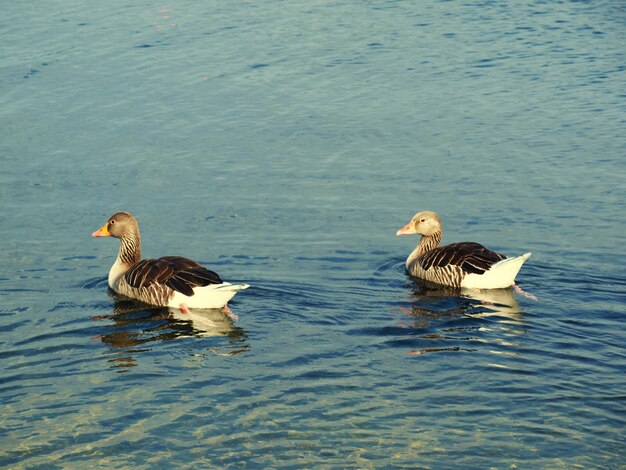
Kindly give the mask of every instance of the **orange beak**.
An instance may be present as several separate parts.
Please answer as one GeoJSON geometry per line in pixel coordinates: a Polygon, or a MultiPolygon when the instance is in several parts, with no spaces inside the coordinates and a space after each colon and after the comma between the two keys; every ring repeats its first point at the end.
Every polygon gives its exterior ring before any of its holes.
{"type": "Polygon", "coordinates": [[[92,233],[92,237],[106,237],[110,236],[110,234],[108,230],[108,224],[104,224],[101,228],[97,230],[92,233]]]}
{"type": "Polygon", "coordinates": [[[417,234],[417,233],[410,223],[409,223],[397,231],[396,234],[397,236],[404,235],[412,235],[417,234]]]}

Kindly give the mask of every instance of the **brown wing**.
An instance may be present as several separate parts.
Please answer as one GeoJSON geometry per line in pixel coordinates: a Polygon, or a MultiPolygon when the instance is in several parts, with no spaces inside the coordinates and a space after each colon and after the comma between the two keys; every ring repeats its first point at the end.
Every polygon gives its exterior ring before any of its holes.
{"type": "Polygon", "coordinates": [[[427,270],[432,267],[440,267],[457,266],[469,273],[482,274],[489,269],[494,264],[506,258],[502,254],[492,251],[477,243],[471,242],[452,243],[451,244],[431,250],[420,258],[420,264],[423,269],[427,270]]]}
{"type": "Polygon", "coordinates": [[[148,287],[153,284],[165,285],[187,296],[193,296],[193,287],[204,286],[211,284],[220,284],[223,282],[217,273],[207,269],[201,265],[194,261],[186,258],[173,256],[168,256],[157,259],[146,259],[139,262],[132,266],[124,275],[125,279],[129,286],[136,288],[143,288],[148,287]]]}

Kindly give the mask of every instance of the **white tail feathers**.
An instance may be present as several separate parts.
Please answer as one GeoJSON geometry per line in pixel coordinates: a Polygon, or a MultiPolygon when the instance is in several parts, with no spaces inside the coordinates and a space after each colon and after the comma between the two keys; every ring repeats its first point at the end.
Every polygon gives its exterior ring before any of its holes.
{"type": "Polygon", "coordinates": [[[169,301],[167,306],[178,308],[179,304],[184,304],[189,308],[206,309],[221,308],[226,305],[229,300],[240,290],[246,289],[250,286],[246,284],[233,284],[226,282],[219,284],[212,284],[200,287],[194,287],[194,296],[188,296],[176,291],[169,301]]]}
{"type": "Polygon", "coordinates": [[[468,288],[484,289],[505,288],[514,285],[516,276],[523,264],[531,255],[530,252],[517,257],[504,259],[493,265],[489,270],[482,274],[469,274],[464,277],[461,283],[461,287],[468,288]]]}

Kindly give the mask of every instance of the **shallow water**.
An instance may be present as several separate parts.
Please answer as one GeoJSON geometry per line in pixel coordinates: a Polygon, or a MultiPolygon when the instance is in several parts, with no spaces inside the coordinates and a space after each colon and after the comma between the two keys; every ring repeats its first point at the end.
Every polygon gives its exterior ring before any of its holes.
{"type": "Polygon", "coordinates": [[[621,2],[453,2],[342,1],[239,3],[181,1],[169,4],[112,1],[105,4],[17,2],[4,7],[0,102],[1,265],[0,282],[0,465],[11,468],[104,467],[457,468],[620,468],[624,466],[626,276],[623,269],[626,125],[626,9],[621,2]],[[118,250],[115,240],[93,240],[89,235],[117,210],[129,210],[139,218],[145,256],[178,254],[194,258],[217,270],[224,279],[252,284],[230,304],[240,320],[233,324],[215,312],[178,313],[120,301],[107,291],[106,276],[118,250]],[[475,240],[509,255],[534,252],[517,279],[536,301],[503,290],[480,295],[422,285],[404,275],[403,262],[417,240],[393,235],[417,210],[436,210],[444,217],[445,242],[475,240]]]}

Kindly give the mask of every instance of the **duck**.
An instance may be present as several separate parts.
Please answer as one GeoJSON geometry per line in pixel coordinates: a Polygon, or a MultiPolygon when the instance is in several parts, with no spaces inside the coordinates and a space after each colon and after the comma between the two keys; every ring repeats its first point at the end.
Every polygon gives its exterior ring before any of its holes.
{"type": "Polygon", "coordinates": [[[121,295],[154,306],[175,308],[189,314],[191,308],[198,309],[223,309],[225,313],[235,321],[236,317],[226,305],[239,291],[249,288],[248,284],[234,284],[223,281],[217,273],[208,269],[197,262],[181,256],[165,256],[154,259],[141,259],[141,240],[138,223],[134,216],[128,212],[122,211],[112,215],[102,227],[92,233],[92,237],[112,237],[120,239],[120,247],[117,257],[108,274],[108,284],[111,289],[121,295]]]}
{"type": "Polygon", "coordinates": [[[519,256],[509,258],[497,252],[488,249],[479,243],[471,242],[452,243],[444,246],[440,246],[443,233],[442,221],[437,213],[432,211],[422,211],[415,214],[407,224],[396,232],[396,236],[409,235],[421,235],[419,242],[406,260],[405,266],[409,275],[434,283],[458,288],[479,289],[498,289],[516,286],[515,279],[523,264],[533,254],[529,252],[519,256]]]}

